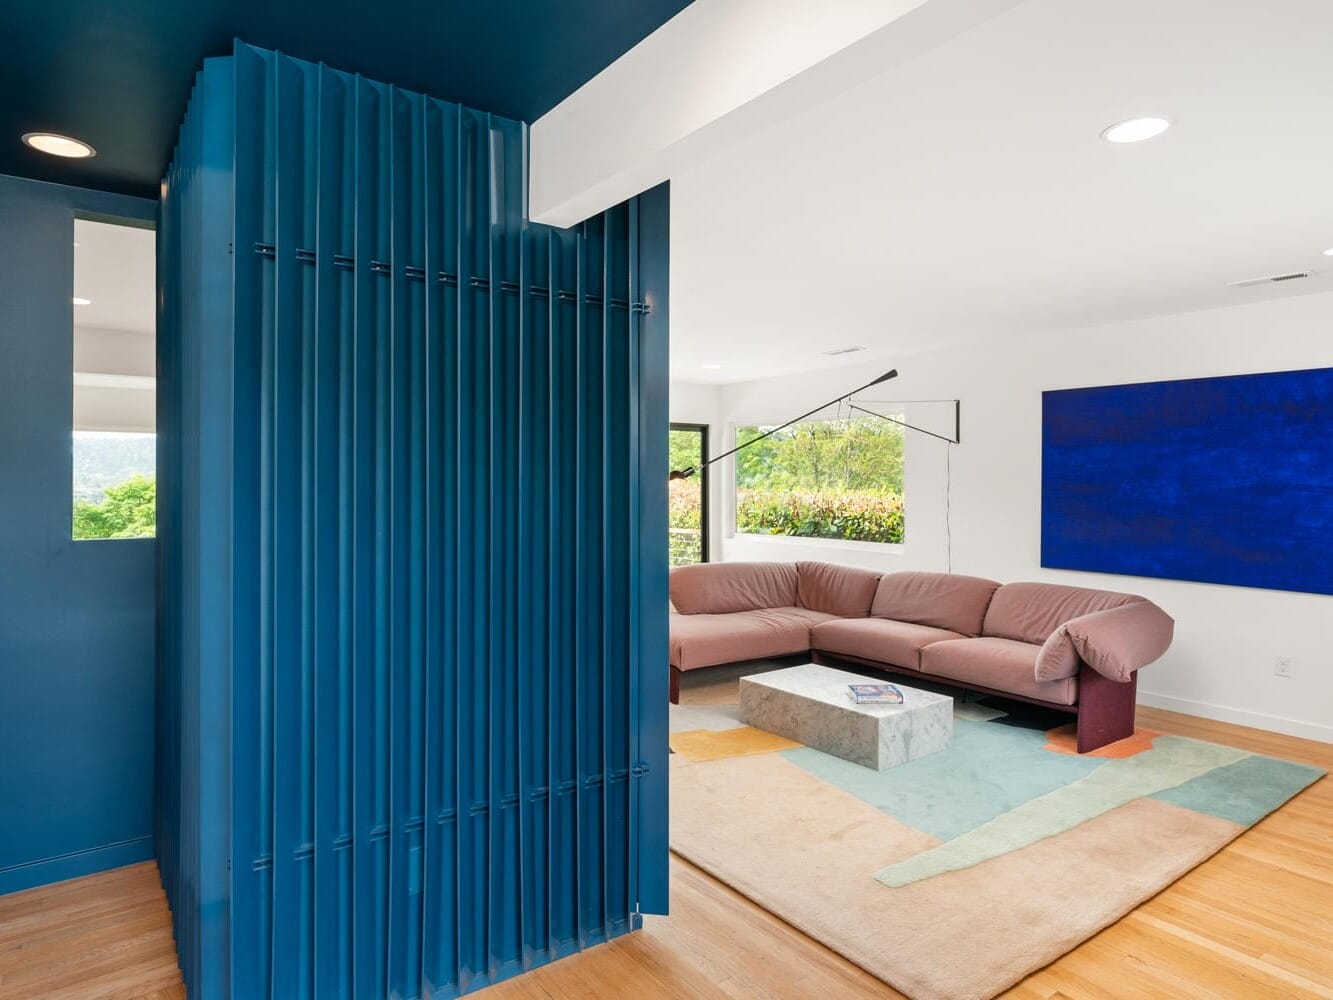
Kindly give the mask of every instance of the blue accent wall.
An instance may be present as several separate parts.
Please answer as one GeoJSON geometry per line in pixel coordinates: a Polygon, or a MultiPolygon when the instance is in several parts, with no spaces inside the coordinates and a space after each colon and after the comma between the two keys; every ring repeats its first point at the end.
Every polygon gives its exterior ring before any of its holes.
{"type": "Polygon", "coordinates": [[[0,176],[0,894],[152,858],[155,550],[154,540],[72,541],[73,226],[76,215],[152,225],[157,203],[0,176]]]}
{"type": "Polygon", "coordinates": [[[663,186],[566,231],[533,225],[526,218],[527,132],[523,124],[240,44],[233,57],[209,61],[200,75],[164,190],[162,303],[163,661],[158,838],[190,997],[447,997],[471,991],[631,930],[666,905],[666,685],[667,189],[663,186]]]}
{"type": "Polygon", "coordinates": [[[1054,391],[1044,394],[1042,561],[1043,566],[1333,595],[1333,562],[1325,556],[1333,533],[1333,368],[1054,391]]]}

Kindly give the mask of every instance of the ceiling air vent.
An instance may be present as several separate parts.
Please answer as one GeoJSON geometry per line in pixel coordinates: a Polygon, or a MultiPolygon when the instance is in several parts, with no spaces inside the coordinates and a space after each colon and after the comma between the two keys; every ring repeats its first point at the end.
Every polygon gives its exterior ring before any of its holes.
{"type": "Polygon", "coordinates": [[[1250,287],[1270,283],[1277,283],[1308,278],[1315,272],[1309,271],[1299,271],[1274,275],[1264,276],[1230,282],[1229,287],[1250,287]]]}
{"type": "Polygon", "coordinates": [[[868,349],[863,346],[850,346],[821,352],[826,356],[840,356],[860,352],[868,349]]]}

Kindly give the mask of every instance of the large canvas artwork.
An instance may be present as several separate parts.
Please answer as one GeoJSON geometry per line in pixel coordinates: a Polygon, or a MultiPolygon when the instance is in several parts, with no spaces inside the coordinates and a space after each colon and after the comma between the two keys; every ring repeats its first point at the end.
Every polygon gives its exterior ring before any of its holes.
{"type": "Polygon", "coordinates": [[[1052,391],[1043,393],[1042,566],[1333,595],[1333,368],[1052,391]]]}

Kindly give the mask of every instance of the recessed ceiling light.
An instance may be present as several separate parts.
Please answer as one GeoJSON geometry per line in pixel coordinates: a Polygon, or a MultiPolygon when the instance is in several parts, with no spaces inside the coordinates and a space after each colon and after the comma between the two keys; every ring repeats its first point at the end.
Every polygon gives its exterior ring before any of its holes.
{"type": "Polygon", "coordinates": [[[1333,248],[1330,248],[1323,251],[1323,255],[1333,257],[1333,248]]]}
{"type": "Polygon", "coordinates": [[[722,366],[719,364],[705,364],[701,367],[706,370],[719,370],[722,366]]]}
{"type": "Polygon", "coordinates": [[[1109,142],[1121,144],[1138,142],[1158,136],[1170,127],[1170,122],[1164,118],[1154,117],[1144,117],[1126,120],[1112,125],[1102,131],[1101,137],[1109,142]]]}
{"type": "Polygon", "coordinates": [[[91,300],[86,298],[75,296],[72,301],[75,306],[84,306],[91,305],[91,300]]]}
{"type": "Polygon", "coordinates": [[[21,139],[26,145],[40,152],[66,158],[87,158],[97,155],[92,146],[79,140],[58,134],[37,132],[24,134],[21,139]]]}

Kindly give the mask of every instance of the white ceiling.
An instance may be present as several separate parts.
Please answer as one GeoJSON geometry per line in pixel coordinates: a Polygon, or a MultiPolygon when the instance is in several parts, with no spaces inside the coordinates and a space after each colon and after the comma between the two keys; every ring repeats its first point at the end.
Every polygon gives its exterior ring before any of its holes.
{"type": "Polygon", "coordinates": [[[75,220],[75,231],[73,296],[91,299],[91,305],[74,307],[75,326],[146,333],[155,332],[155,235],[153,231],[84,220],[75,220]]]}
{"type": "Polygon", "coordinates": [[[680,381],[731,382],[836,365],[823,351],[853,344],[873,348],[844,362],[899,357],[936,346],[1079,327],[1333,289],[1333,203],[1333,1],[1315,0],[1028,0],[1014,8],[810,112],[798,115],[672,178],[672,376],[680,381]],[[1167,116],[1174,125],[1164,136],[1136,145],[1113,146],[1098,137],[1111,122],[1142,115],[1167,116]],[[1229,288],[1228,281],[1311,267],[1323,272],[1308,280],[1248,289],[1229,288]]]}

